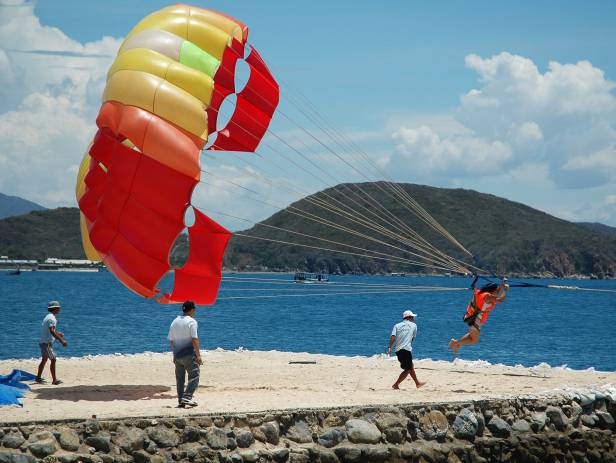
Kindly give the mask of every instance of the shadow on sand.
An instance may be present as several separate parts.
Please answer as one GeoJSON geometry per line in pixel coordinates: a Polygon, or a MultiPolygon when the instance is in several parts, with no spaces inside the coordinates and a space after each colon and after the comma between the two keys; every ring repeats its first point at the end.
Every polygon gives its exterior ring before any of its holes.
{"type": "Polygon", "coordinates": [[[82,386],[56,387],[50,387],[33,390],[36,395],[36,399],[49,400],[62,400],[75,402],[80,400],[91,401],[103,401],[126,400],[126,401],[168,399],[174,398],[177,396],[163,393],[170,391],[172,389],[166,386],[146,385],[111,385],[89,386],[82,386]]]}

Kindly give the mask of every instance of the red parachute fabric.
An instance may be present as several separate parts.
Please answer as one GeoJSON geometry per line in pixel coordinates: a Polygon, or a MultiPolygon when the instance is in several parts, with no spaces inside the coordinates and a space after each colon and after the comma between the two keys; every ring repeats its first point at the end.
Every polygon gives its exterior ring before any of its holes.
{"type": "MultiPolygon", "coordinates": [[[[82,215],[84,245],[104,261],[107,267],[123,284],[136,293],[147,298],[157,297],[162,303],[175,303],[190,299],[199,304],[211,304],[215,301],[222,275],[222,259],[231,233],[191,205],[192,192],[201,178],[200,155],[208,135],[218,134],[210,150],[254,152],[266,132],[279,100],[279,86],[256,50],[252,48],[245,60],[250,69],[250,77],[244,89],[237,93],[234,82],[237,61],[244,58],[248,34],[246,25],[224,14],[179,4],[154,13],[146,19],[150,39],[158,31],[166,38],[175,34],[177,40],[165,41],[165,47],[181,46],[191,37],[189,27],[200,32],[194,36],[204,52],[211,43],[204,40],[213,29],[230,35],[225,49],[217,52],[220,64],[213,78],[212,95],[208,105],[199,100],[186,88],[155,73],[135,60],[134,68],[118,70],[147,85],[107,86],[96,123],[99,129],[89,151],[89,166],[81,170],[78,179],[78,200],[82,215]],[[193,207],[196,222],[188,229],[190,249],[186,265],[175,270],[174,287],[170,293],[160,294],[159,281],[170,270],[169,253],[178,236],[185,228],[184,217],[188,207],[193,207]],[[238,95],[236,107],[227,125],[217,133],[216,128],[218,112],[224,99],[234,93],[238,95]],[[152,79],[164,81],[152,95],[147,92],[152,79]],[[240,27],[241,34],[227,21],[223,17],[240,27]],[[183,114],[197,115],[191,119],[181,119],[183,114]],[[183,31],[176,24],[186,24],[187,30],[183,31]],[[203,120],[197,110],[202,103],[203,120]],[[207,21],[207,17],[216,18],[211,25],[207,21]]],[[[190,73],[176,66],[173,71],[190,73]]],[[[172,57],[180,48],[164,56],[172,57]]]]}
{"type": "MultiPolygon", "coordinates": [[[[279,101],[279,86],[256,50],[252,47],[250,55],[245,60],[250,69],[250,77],[245,87],[237,96],[236,107],[233,114],[225,127],[218,132],[216,140],[208,149],[215,150],[246,152],[254,152],[262,138],[265,134],[279,101]]],[[[221,65],[214,78],[217,88],[212,98],[212,102],[208,112],[208,122],[210,130],[215,130],[219,107],[224,99],[234,91],[233,75],[229,70],[235,68],[239,56],[229,47],[225,52],[221,65]]]]}
{"type": "MultiPolygon", "coordinates": [[[[78,203],[86,218],[91,242],[101,254],[109,270],[129,288],[144,297],[154,297],[159,291],[155,284],[171,269],[168,258],[171,247],[184,226],[184,215],[194,188],[200,177],[199,156],[203,141],[144,110],[114,102],[104,103],[97,120],[99,130],[90,151],[91,165],[85,180],[87,190],[78,203]],[[173,152],[168,151],[160,138],[174,141],[173,152]],[[136,142],[136,150],[122,143],[127,137],[136,142]],[[176,163],[182,159],[182,171],[170,166],[176,163]]],[[[190,252],[187,265],[176,278],[176,284],[182,286],[170,296],[165,296],[162,302],[182,302],[176,296],[181,293],[183,298],[194,297],[195,303],[210,304],[214,302],[220,280],[223,252],[231,233],[195,209],[198,220],[189,230],[190,252]],[[190,285],[186,275],[203,276],[199,284],[194,277],[190,285]],[[212,229],[215,235],[210,241],[208,233],[212,229]]]]}

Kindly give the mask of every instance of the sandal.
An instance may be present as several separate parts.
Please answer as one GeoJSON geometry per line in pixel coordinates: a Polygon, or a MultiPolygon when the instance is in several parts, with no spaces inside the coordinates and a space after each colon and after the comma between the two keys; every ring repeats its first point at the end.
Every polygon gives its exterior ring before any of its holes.
{"type": "Polygon", "coordinates": [[[59,385],[63,383],[63,381],[58,379],[54,381],[51,383],[54,385],[59,385]]]}

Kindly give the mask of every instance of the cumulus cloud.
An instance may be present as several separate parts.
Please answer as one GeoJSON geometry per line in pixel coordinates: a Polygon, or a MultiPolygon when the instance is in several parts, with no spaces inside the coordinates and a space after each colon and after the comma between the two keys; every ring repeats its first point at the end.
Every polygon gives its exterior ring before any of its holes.
{"type": "Polygon", "coordinates": [[[517,169],[526,164],[547,164],[549,178],[560,188],[588,188],[616,184],[616,126],[616,98],[614,91],[616,84],[606,78],[602,70],[585,60],[574,64],[549,63],[545,72],[541,72],[535,63],[528,58],[504,52],[488,58],[470,54],[465,59],[466,66],[477,73],[479,85],[462,96],[454,117],[466,129],[464,134],[443,134],[433,126],[404,124],[392,133],[397,149],[384,161],[392,172],[414,175],[421,173],[422,178],[443,183],[455,184],[470,172],[478,177],[491,173],[486,165],[499,169],[517,169]]]}
{"type": "Polygon", "coordinates": [[[84,44],[70,38],[59,29],[42,25],[34,13],[34,5],[30,2],[12,0],[9,7],[0,7],[0,191],[24,197],[50,207],[74,203],[74,174],[89,141],[95,131],[94,119],[99,106],[106,72],[120,44],[120,39],[108,37],[84,44]]]}

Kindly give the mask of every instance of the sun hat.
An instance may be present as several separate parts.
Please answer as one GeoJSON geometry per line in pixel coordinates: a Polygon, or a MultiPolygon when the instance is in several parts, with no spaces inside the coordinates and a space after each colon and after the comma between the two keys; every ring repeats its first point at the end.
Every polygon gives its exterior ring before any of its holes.
{"type": "Polygon", "coordinates": [[[54,300],[48,302],[48,309],[59,308],[61,307],[59,302],[54,300]]]}
{"type": "Polygon", "coordinates": [[[405,310],[403,313],[403,318],[412,317],[416,317],[417,315],[410,310],[405,310]]]}

